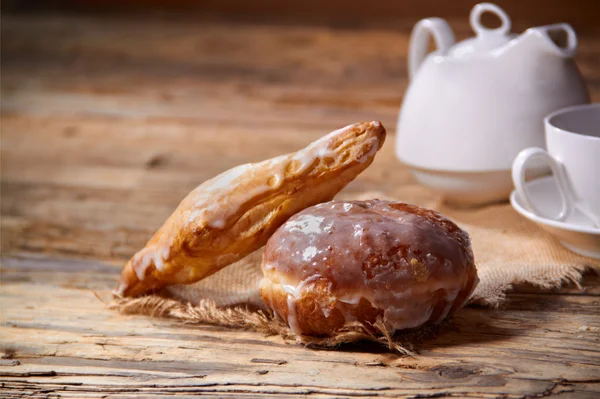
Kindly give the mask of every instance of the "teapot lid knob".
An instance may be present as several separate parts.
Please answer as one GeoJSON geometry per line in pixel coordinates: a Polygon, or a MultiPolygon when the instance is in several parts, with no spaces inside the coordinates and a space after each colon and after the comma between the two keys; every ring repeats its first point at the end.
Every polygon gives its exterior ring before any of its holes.
{"type": "Polygon", "coordinates": [[[505,35],[509,34],[511,27],[511,22],[509,16],[497,5],[490,3],[480,3],[473,7],[470,14],[470,23],[472,28],[476,33],[479,36],[488,34],[505,35]],[[489,12],[495,15],[500,19],[501,23],[500,27],[491,29],[484,26],[481,22],[481,17],[485,12],[489,12]]]}
{"type": "Polygon", "coordinates": [[[448,50],[448,55],[452,57],[459,58],[468,57],[472,55],[477,55],[486,54],[504,45],[513,39],[516,36],[510,33],[511,25],[510,17],[499,7],[494,4],[488,3],[481,3],[472,8],[470,15],[470,22],[473,29],[477,35],[473,38],[467,39],[453,46],[448,50]],[[497,28],[488,28],[481,23],[481,16],[488,12],[494,14],[500,19],[501,25],[497,28]]]}

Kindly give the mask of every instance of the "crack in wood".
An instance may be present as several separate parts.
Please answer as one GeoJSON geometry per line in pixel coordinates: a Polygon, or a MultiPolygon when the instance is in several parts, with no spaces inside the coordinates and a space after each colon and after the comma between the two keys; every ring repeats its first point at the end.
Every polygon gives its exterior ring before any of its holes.
{"type": "Polygon", "coordinates": [[[281,365],[289,363],[285,360],[281,359],[268,359],[254,358],[249,361],[252,363],[261,363],[272,364],[281,365]]]}

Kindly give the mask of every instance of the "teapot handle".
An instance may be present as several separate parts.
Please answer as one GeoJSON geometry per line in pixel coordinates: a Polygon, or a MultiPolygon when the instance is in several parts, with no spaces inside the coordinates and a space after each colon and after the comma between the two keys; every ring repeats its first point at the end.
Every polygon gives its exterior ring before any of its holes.
{"type": "Polygon", "coordinates": [[[531,28],[531,30],[538,31],[542,36],[546,38],[550,49],[556,54],[563,57],[568,58],[574,57],[577,52],[578,42],[576,34],[572,27],[566,23],[559,23],[536,28],[531,28]],[[561,45],[554,41],[552,35],[563,33],[566,37],[566,43],[561,45]]]}
{"type": "Polygon", "coordinates": [[[440,18],[429,18],[419,21],[412,31],[410,41],[408,63],[409,79],[412,80],[416,74],[420,66],[427,54],[428,41],[431,35],[434,39],[439,52],[444,53],[455,43],[455,39],[453,31],[447,22],[440,18]]]}

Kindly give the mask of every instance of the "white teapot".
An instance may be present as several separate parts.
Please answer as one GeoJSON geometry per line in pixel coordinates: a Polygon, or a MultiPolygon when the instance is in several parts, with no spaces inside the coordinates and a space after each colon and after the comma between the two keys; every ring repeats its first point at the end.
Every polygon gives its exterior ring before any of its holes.
{"type": "Polygon", "coordinates": [[[470,15],[470,23],[477,36],[456,44],[453,32],[445,20],[437,18],[423,19],[415,27],[411,36],[409,52],[409,71],[410,81],[399,116],[397,128],[396,153],[399,159],[410,167],[413,174],[419,182],[442,193],[447,201],[462,204],[477,204],[506,199],[512,189],[511,164],[521,150],[528,147],[545,147],[543,118],[551,112],[570,105],[589,103],[589,96],[580,72],[572,59],[577,49],[577,38],[571,26],[564,23],[532,28],[520,35],[510,34],[510,19],[504,11],[494,4],[480,3],[473,8],[470,15]],[[489,30],[481,24],[480,17],[485,12],[494,13],[501,21],[501,27],[489,30]],[[438,49],[427,56],[427,45],[430,35],[434,40],[438,49]],[[566,44],[560,47],[552,38],[554,34],[566,35],[566,44]]]}

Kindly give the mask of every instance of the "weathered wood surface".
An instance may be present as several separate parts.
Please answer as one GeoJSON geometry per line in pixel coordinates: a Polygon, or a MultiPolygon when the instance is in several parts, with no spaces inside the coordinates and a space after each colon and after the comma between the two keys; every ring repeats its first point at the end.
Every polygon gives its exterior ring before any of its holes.
{"type": "MultiPolygon", "coordinates": [[[[549,293],[523,288],[515,292],[502,310],[466,309],[435,338],[423,338],[418,359],[400,358],[363,345],[333,352],[286,345],[280,338],[214,327],[184,325],[175,321],[117,314],[106,309],[94,293],[106,298],[116,282],[120,264],[142,245],[188,191],[207,178],[240,163],[259,160],[296,149],[331,129],[356,121],[380,119],[393,134],[396,115],[406,84],[406,52],[410,23],[399,24],[397,29],[366,29],[240,24],[211,20],[73,16],[36,16],[2,15],[2,269],[0,291],[0,339],[4,356],[0,362],[0,397],[137,397],[213,395],[223,397],[252,397],[264,394],[273,397],[529,397],[550,396],[596,398],[600,393],[600,278],[587,274],[582,291],[572,287],[549,293]]],[[[392,137],[372,166],[346,189],[345,194],[373,190],[419,204],[431,200],[393,157],[392,137]]],[[[596,101],[600,101],[600,33],[582,37],[579,64],[596,101]]]]}

